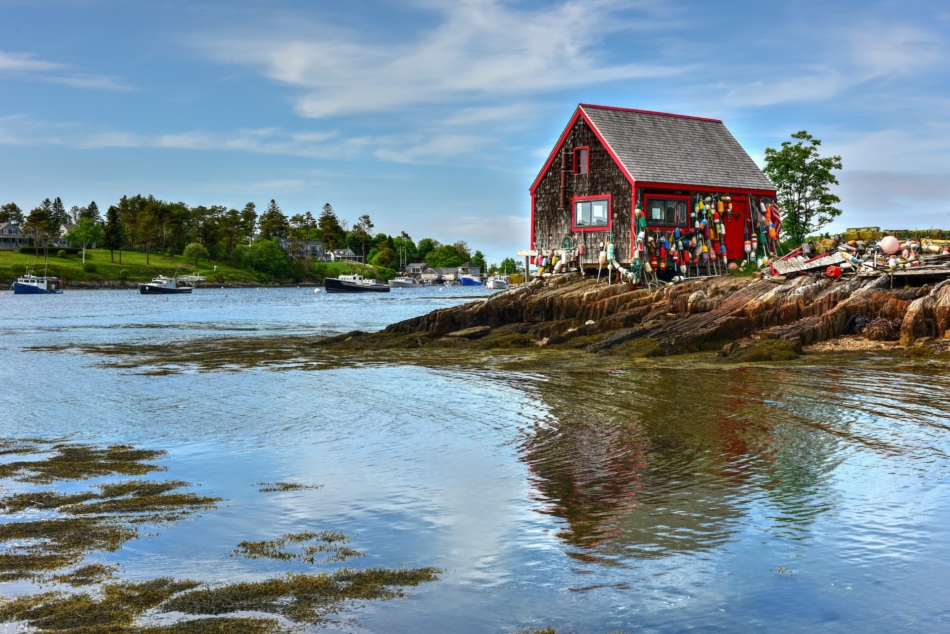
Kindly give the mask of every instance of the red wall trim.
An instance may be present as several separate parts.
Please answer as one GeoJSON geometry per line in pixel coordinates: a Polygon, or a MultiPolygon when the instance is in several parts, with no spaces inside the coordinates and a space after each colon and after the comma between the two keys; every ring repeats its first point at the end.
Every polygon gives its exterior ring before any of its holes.
{"type": "Polygon", "coordinates": [[[721,120],[688,115],[675,114],[656,111],[606,106],[594,104],[587,104],[581,103],[578,107],[587,108],[595,108],[599,109],[638,113],[696,120],[711,122],[722,123],[721,120]]]}
{"type": "Polygon", "coordinates": [[[613,211],[612,204],[612,194],[608,194],[581,196],[572,197],[570,211],[571,216],[572,232],[604,232],[612,230],[613,211]],[[575,226],[575,202],[587,200],[606,200],[608,204],[607,216],[608,222],[606,226],[592,227],[585,227],[579,228],[575,226]]]}
{"type": "Polygon", "coordinates": [[[535,217],[536,211],[535,207],[536,203],[536,198],[535,193],[532,189],[531,194],[531,216],[530,239],[529,249],[535,249],[535,217]]]}
{"type": "Polygon", "coordinates": [[[590,159],[591,159],[589,146],[578,146],[573,148],[572,159],[572,170],[573,174],[586,174],[590,172],[590,159]],[[578,171],[579,166],[578,155],[581,150],[586,150],[587,154],[587,172],[582,172],[578,171]]]}
{"type": "Polygon", "coordinates": [[[775,190],[767,190],[736,188],[713,187],[687,184],[655,183],[642,181],[637,183],[637,186],[641,188],[654,188],[668,190],[684,190],[736,194],[745,194],[762,195],[775,197],[775,190]]]}

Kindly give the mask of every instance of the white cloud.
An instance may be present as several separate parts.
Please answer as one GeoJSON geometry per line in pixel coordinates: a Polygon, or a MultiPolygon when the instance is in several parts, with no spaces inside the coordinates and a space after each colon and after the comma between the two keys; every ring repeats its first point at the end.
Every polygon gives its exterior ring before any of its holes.
{"type": "Polygon", "coordinates": [[[64,65],[55,63],[34,59],[35,55],[31,54],[13,53],[7,53],[0,51],[0,71],[35,72],[41,72],[64,69],[64,65]]]}
{"type": "MultiPolygon", "coordinates": [[[[402,109],[486,97],[520,95],[640,78],[678,75],[690,70],[684,66],[641,63],[610,63],[598,49],[606,38],[620,31],[641,28],[655,16],[644,9],[640,23],[618,18],[620,10],[630,11],[632,3],[571,0],[536,11],[516,9],[498,0],[468,0],[427,4],[441,19],[438,25],[408,42],[377,42],[330,24],[314,25],[297,36],[289,36],[285,25],[271,33],[257,32],[215,37],[202,34],[197,43],[221,63],[237,62],[260,67],[269,78],[304,89],[296,104],[297,113],[313,118],[402,109]]],[[[489,118],[499,113],[486,110],[474,114],[489,118]]]]}
{"type": "Polygon", "coordinates": [[[472,136],[450,134],[432,136],[421,142],[411,143],[398,138],[384,140],[389,147],[377,149],[373,155],[382,160],[403,163],[436,163],[443,159],[457,156],[475,151],[485,144],[486,139],[472,136]]]}
{"type": "Polygon", "coordinates": [[[9,53],[0,51],[0,72],[6,72],[18,77],[51,83],[58,83],[78,88],[113,91],[127,91],[134,90],[131,86],[113,77],[85,73],[67,72],[70,68],[64,64],[36,59],[34,54],[26,53],[9,53]]]}
{"type": "Polygon", "coordinates": [[[840,135],[838,140],[824,143],[821,148],[821,155],[841,155],[845,171],[889,171],[909,173],[931,174],[937,171],[947,171],[950,164],[950,140],[945,131],[933,131],[924,126],[913,131],[894,129],[889,129],[840,135]]]}

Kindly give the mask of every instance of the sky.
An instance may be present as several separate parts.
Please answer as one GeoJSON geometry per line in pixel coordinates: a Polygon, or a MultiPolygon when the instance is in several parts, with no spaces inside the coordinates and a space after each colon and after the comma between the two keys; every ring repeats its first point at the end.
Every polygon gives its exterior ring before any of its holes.
{"type": "Polygon", "coordinates": [[[601,0],[546,2],[490,0],[250,1],[0,0],[0,203],[15,202],[27,213],[44,198],[60,196],[67,208],[95,201],[104,210],[124,195],[149,194],[165,200],[241,208],[250,200],[262,211],[273,198],[287,216],[312,210],[316,216],[327,201],[351,226],[361,214],[369,214],[378,232],[466,242],[493,263],[529,246],[530,185],[579,102],[720,118],[761,167],[766,146],[775,148],[802,129],[822,140],[821,154],[842,156],[837,193],[844,213],[828,229],[950,227],[950,4],[925,0],[752,2],[601,0]]]}

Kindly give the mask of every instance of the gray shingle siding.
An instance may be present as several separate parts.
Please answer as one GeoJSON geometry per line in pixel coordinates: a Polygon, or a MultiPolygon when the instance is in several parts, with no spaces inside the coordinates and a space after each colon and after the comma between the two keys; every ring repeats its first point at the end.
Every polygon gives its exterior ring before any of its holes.
{"type": "Polygon", "coordinates": [[[717,121],[581,105],[580,107],[635,181],[720,188],[724,190],[743,189],[774,191],[774,186],[723,124],[717,121]]]}

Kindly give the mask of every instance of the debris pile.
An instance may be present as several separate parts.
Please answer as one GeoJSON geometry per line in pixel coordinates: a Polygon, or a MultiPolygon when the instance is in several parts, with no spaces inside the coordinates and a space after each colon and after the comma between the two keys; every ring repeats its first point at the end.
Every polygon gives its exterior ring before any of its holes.
{"type": "Polygon", "coordinates": [[[950,239],[942,237],[943,231],[923,232],[892,232],[901,234],[902,238],[889,234],[884,234],[876,228],[850,230],[839,236],[805,244],[783,257],[770,263],[769,268],[773,275],[789,277],[798,274],[822,275],[834,278],[850,272],[860,277],[888,276],[900,278],[941,279],[950,278],[950,239]],[[851,236],[863,236],[848,239],[851,236]]]}

